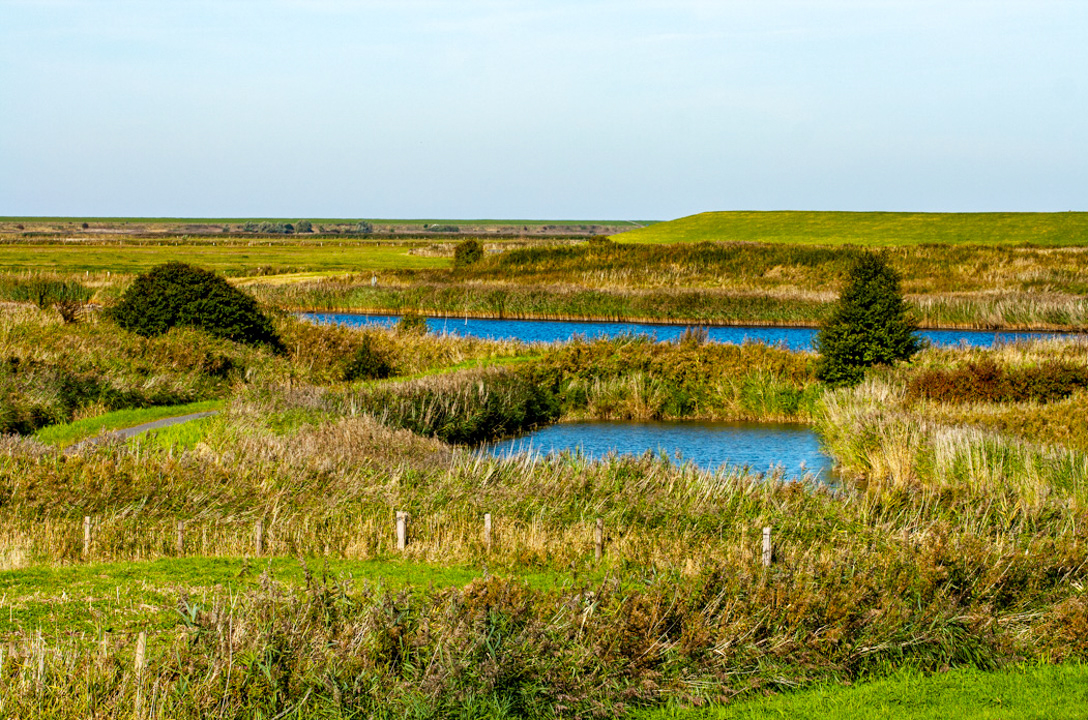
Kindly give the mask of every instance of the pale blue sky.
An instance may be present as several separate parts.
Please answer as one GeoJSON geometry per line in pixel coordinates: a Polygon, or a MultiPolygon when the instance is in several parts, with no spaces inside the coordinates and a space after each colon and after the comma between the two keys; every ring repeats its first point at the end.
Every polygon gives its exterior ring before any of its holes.
{"type": "Polygon", "coordinates": [[[0,0],[0,215],[55,215],[667,219],[706,210],[799,209],[957,211],[1088,209],[1088,0],[739,0],[727,1],[299,0],[0,0]]]}

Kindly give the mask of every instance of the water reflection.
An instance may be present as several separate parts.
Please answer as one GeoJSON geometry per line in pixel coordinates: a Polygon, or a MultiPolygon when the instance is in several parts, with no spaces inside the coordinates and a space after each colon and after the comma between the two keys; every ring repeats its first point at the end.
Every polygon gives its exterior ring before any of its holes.
{"type": "MultiPolygon", "coordinates": [[[[490,339],[514,339],[526,342],[565,342],[577,335],[590,339],[628,334],[646,334],[660,340],[674,340],[691,325],[677,324],[649,324],[645,323],[445,318],[427,318],[428,329],[432,332],[490,339]]],[[[707,328],[710,341],[739,344],[749,340],[773,345],[780,344],[794,351],[811,350],[817,329],[810,328],[747,326],[717,326],[707,328]]],[[[994,343],[1064,336],[1052,333],[1006,332],[960,330],[925,330],[918,334],[934,345],[941,346],[964,344],[980,347],[991,347],[994,343]]],[[[307,313],[302,317],[318,323],[331,323],[352,326],[380,325],[392,326],[399,316],[334,313],[307,313]]]]}

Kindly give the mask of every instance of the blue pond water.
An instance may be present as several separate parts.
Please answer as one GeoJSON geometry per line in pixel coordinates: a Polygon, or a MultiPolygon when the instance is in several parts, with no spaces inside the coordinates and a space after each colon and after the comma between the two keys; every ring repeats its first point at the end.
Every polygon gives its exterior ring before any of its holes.
{"type": "Polygon", "coordinates": [[[810,474],[820,481],[828,482],[833,476],[831,459],[821,452],[819,438],[811,428],[797,424],[701,422],[689,421],[665,422],[632,422],[599,421],[555,424],[526,435],[484,446],[492,454],[504,456],[525,452],[542,454],[578,449],[589,458],[598,459],[613,453],[638,456],[648,451],[667,453],[674,462],[691,462],[705,470],[715,470],[723,466],[742,466],[758,473],[768,473],[779,467],[787,478],[798,478],[810,474]]]}
{"type": "MultiPolygon", "coordinates": [[[[430,331],[490,339],[516,339],[525,342],[564,342],[577,335],[590,339],[628,334],[647,334],[663,341],[678,338],[690,325],[656,324],[621,322],[601,322],[443,318],[431,317],[426,320],[430,331]]],[[[726,343],[761,342],[769,344],[783,344],[791,350],[811,350],[816,332],[814,328],[743,326],[716,326],[707,328],[710,341],[726,343]]],[[[1052,333],[1003,332],[959,330],[926,330],[918,333],[933,345],[944,346],[965,343],[972,346],[987,347],[997,343],[1057,336],[1052,333]]],[[[396,323],[398,316],[331,313],[309,313],[302,316],[317,323],[332,323],[353,326],[380,325],[390,326],[396,323]]]]}

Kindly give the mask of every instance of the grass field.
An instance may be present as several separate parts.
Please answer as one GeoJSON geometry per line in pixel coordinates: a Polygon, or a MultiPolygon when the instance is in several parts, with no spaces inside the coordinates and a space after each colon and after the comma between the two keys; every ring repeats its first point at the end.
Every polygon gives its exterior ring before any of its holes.
{"type": "Polygon", "coordinates": [[[994,672],[960,669],[933,675],[909,672],[851,687],[834,686],[755,700],[741,700],[728,706],[699,709],[666,710],[634,715],[638,720],[767,720],[783,718],[794,720],[1024,720],[1080,720],[1088,716],[1088,666],[1076,664],[1060,666],[1027,665],[994,672]]]}
{"type": "Polygon", "coordinates": [[[769,243],[842,245],[848,244],[869,247],[939,243],[946,244],[1012,245],[1029,244],[1058,247],[1088,245],[1088,213],[1078,212],[1056,213],[946,213],[854,212],[707,212],[653,225],[617,235],[616,241],[628,243],[685,243],[709,241],[747,241],[769,243]]]}

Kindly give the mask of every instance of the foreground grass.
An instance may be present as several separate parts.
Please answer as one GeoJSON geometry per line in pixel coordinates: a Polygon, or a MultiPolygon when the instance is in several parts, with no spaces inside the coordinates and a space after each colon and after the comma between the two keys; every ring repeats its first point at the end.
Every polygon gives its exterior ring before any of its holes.
{"type": "Polygon", "coordinates": [[[128,428],[157,420],[221,409],[226,403],[219,399],[186,404],[119,410],[65,424],[48,426],[36,432],[35,437],[44,443],[64,447],[115,430],[128,428]]]}
{"type": "Polygon", "coordinates": [[[963,668],[933,675],[905,672],[887,678],[850,687],[832,686],[755,700],[742,700],[728,706],[686,710],[670,709],[635,715],[639,720],[759,720],[783,718],[802,720],[925,720],[932,718],[947,720],[1080,720],[1088,716],[1088,666],[1076,664],[1054,666],[1032,664],[991,672],[963,668]]]}
{"type": "Polygon", "coordinates": [[[1050,246],[1088,246],[1088,213],[912,213],[890,212],[707,212],[626,232],[616,237],[620,242],[639,243],[685,243],[709,241],[755,241],[767,243],[779,243],[878,246],[934,244],[951,244],[1013,245],[1026,243],[1050,246]]]}

